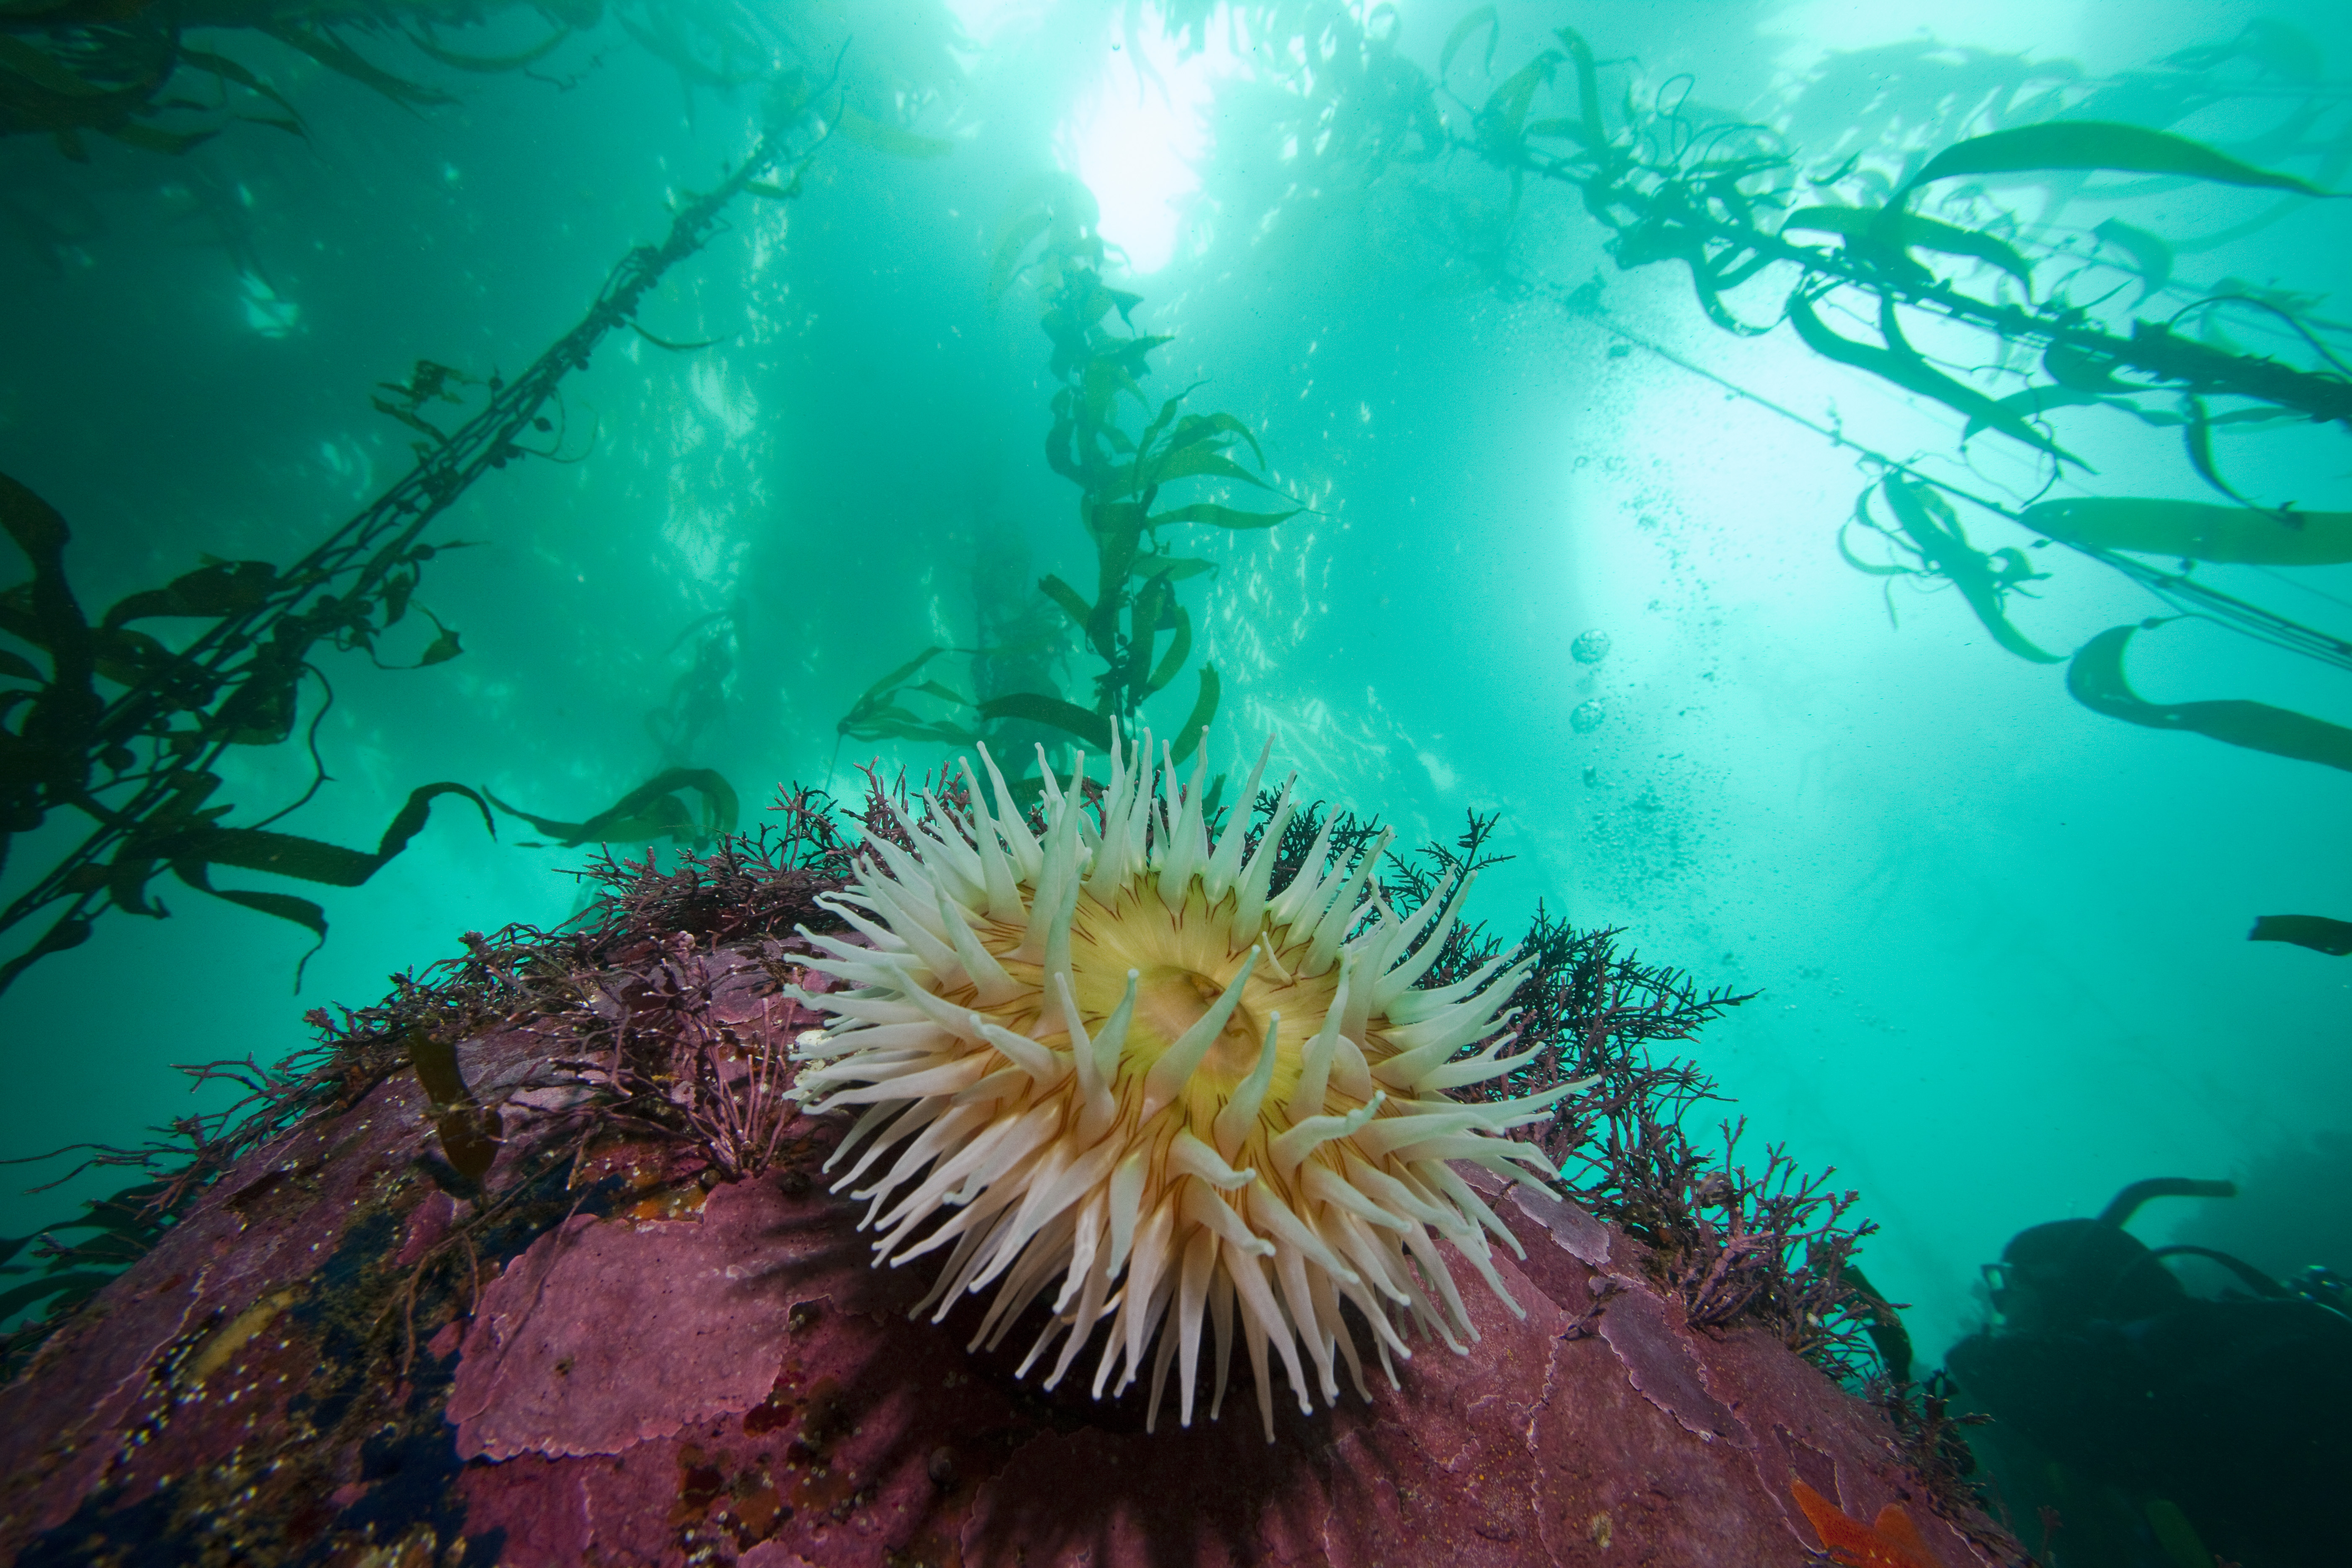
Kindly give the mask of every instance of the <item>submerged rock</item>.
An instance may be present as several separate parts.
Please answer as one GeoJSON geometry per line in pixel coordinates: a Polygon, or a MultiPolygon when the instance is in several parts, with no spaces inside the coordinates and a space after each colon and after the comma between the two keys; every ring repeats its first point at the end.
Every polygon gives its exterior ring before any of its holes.
{"type": "MultiPolygon", "coordinates": [[[[1880,1415],[1759,1331],[1696,1333],[1650,1282],[1638,1244],[1565,1203],[1476,1174],[1527,1255],[1496,1266],[1524,1320],[1479,1289],[1463,1293],[1481,1338],[1466,1356],[1421,1343],[1395,1388],[1307,1417],[1284,1389],[1269,1445],[1240,1357],[1222,1420],[1145,1432],[1139,1394],[1097,1405],[1079,1379],[1050,1394],[1013,1377],[1024,1331],[1006,1355],[970,1355],[973,1303],[939,1325],[908,1319],[937,1264],[873,1270],[857,1204],[828,1194],[819,1168],[843,1124],[796,1120],[761,1173],[728,1182],[693,1141],[597,1113],[593,1063],[566,1031],[530,1021],[459,1042],[463,1078],[503,1132],[496,1162],[478,1186],[440,1160],[435,1106],[406,1070],[247,1156],[43,1350],[0,1400],[0,1556],[22,1563],[643,1563],[818,1568],[855,1564],[1807,1564],[1823,1549],[1793,1492],[1801,1481],[1860,1521],[1902,1504],[1946,1568],[2015,1556],[1987,1521],[1937,1518],[1880,1415]]],[[[773,944],[764,955],[712,953],[701,1006],[740,1043],[777,1045],[813,1020],[781,994],[773,944]]]]}

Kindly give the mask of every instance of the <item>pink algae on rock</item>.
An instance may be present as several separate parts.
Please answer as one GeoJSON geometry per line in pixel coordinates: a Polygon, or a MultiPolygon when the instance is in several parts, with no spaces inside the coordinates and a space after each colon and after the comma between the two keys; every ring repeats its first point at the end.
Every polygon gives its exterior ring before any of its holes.
{"type": "Polygon", "coordinates": [[[672,1436],[694,1421],[747,1412],[768,1396],[786,1343],[793,1293],[829,1239],[816,1226],[793,1223],[772,1183],[746,1181],[715,1190],[696,1218],[628,1225],[577,1216],[536,1240],[488,1288],[465,1339],[446,1411],[461,1458],[506,1459],[529,1451],[554,1457],[620,1453],[651,1438],[672,1436]]]}

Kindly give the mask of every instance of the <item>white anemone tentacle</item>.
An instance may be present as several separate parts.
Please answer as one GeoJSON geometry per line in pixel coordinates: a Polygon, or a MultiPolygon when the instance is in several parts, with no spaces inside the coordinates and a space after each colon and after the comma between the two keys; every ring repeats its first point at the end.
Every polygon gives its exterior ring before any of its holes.
{"type": "Polygon", "coordinates": [[[1148,1430],[1171,1388],[1179,1423],[1221,1412],[1238,1342],[1271,1439],[1277,1375],[1304,1413],[1368,1386],[1360,1329],[1392,1386],[1417,1335],[1464,1352],[1479,1334],[1452,1272],[1463,1261],[1516,1313],[1492,1251],[1510,1232],[1449,1161],[1530,1183],[1554,1173],[1536,1146],[1503,1135],[1548,1116],[1581,1081],[1490,1101],[1460,1101],[1446,1091],[1523,1077],[1538,1064],[1505,1010],[1533,959],[1448,956],[1474,873],[1400,908],[1379,880],[1391,835],[1335,856],[1338,813],[1324,814],[1302,860],[1283,855],[1300,797],[1294,774],[1255,812],[1272,744],[1258,754],[1234,812],[1213,815],[1206,745],[1181,775],[1170,749],[1113,723],[1107,784],[1044,769],[1015,784],[985,750],[870,841],[849,887],[820,901],[845,934],[809,934],[811,968],[842,989],[786,993],[830,1020],[797,1042],[795,1095],[813,1110],[857,1112],[826,1165],[839,1191],[863,1203],[878,1265],[933,1257],[938,1277],[914,1312],[940,1321],[968,1295],[986,1301],[971,1346],[985,1352],[1021,1333],[1021,1376],[1035,1371],[1050,1388],[1076,1372],[1097,1399],[1144,1387],[1148,1430]]]}

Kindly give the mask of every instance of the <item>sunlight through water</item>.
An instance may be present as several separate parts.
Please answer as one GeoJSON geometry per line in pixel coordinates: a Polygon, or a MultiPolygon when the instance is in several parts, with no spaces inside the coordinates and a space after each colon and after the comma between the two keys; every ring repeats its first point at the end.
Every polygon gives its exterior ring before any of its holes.
{"type": "Polygon", "coordinates": [[[1100,230],[1106,240],[1124,252],[1131,273],[1145,278],[1163,268],[1175,255],[1183,226],[1183,205],[1200,186],[1194,165],[1204,142],[1202,117],[1218,84],[1235,67],[1223,6],[1205,30],[1205,47],[1183,58],[1151,13],[1134,30],[1112,29],[1101,74],[1062,133],[1062,160],[1091,190],[1100,205],[1100,230]]]}

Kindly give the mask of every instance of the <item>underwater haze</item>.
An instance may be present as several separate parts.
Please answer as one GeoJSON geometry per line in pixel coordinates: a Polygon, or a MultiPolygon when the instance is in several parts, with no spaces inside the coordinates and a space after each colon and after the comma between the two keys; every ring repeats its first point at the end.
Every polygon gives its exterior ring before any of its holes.
{"type": "MultiPolygon", "coordinates": [[[[9,820],[7,959],[82,909],[88,938],[25,964],[1,997],[0,1153],[122,1144],[237,1097],[174,1064],[279,1059],[311,1040],[310,1009],[367,1004],[478,931],[572,916],[593,854],[674,856],[798,784],[856,795],[862,765],[921,777],[983,737],[1004,757],[1134,714],[1168,740],[1213,704],[1210,764],[1238,780],[1271,736],[1276,770],[1423,843],[1500,814],[1472,911],[1507,942],[1542,907],[1746,999],[1691,1043],[1760,1167],[1768,1142],[1861,1194],[1864,1264],[1931,1363],[1986,1318],[1979,1268],[2027,1225],[2092,1214],[2140,1177],[2234,1178],[2242,1195],[2150,1206],[2140,1237],[2189,1236],[2275,1273],[2352,1264],[2352,414],[2323,408],[2348,348],[2352,191],[2352,19],[2338,5],[1307,3],[414,3],[184,8],[177,69],[126,120],[20,74],[0,112],[0,470],[71,529],[58,568],[104,643],[96,691],[113,702],[236,603],[226,571],[113,618],[105,609],[223,562],[293,563],[370,506],[582,321],[614,268],[777,132],[788,148],[574,368],[501,461],[469,476],[363,614],[317,622],[276,700],[206,761],[216,817],[47,884],[124,793],[9,820]],[[447,781],[420,830],[353,884],[269,874],[251,827],[372,856],[415,789],[447,781]],[[2131,334],[2139,320],[2209,353],[2200,380],[2065,347],[2043,329],[2131,334]],[[2041,143],[1919,181],[1943,148],[2065,121],[2162,132],[2149,142],[2041,143]],[[1080,501],[1154,509],[1152,571],[1111,571],[1080,501]],[[1166,456],[1155,487],[1101,488],[1136,444],[1166,456]],[[2195,503],[2189,512],[2067,510],[2084,498],[2195,503]],[[1122,339],[1123,385],[1068,350],[1122,339]],[[1751,157],[1735,200],[1691,172],[1751,157]],[[2230,377],[2263,362],[2301,374],[2284,393],[2230,377]],[[1911,228],[1831,216],[1897,204],[1911,228]],[[2276,533],[2216,546],[2215,517],[2276,533]]],[[[1,717],[24,759],[55,656],[27,502],[12,501],[1,717]]],[[[0,1232],[20,1237],[131,1180],[65,1159],[11,1169],[0,1232]]],[[[0,38],[56,51],[59,35],[0,17],[0,38]]],[[[124,752],[86,779],[165,767],[124,752]]],[[[55,761],[11,763],[16,801],[55,761]]]]}

